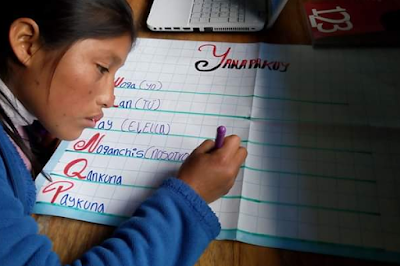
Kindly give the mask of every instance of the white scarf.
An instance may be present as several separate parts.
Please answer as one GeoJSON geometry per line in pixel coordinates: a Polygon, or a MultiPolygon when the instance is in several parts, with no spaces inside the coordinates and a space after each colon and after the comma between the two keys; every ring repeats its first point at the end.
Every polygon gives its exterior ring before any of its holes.
{"type": "Polygon", "coordinates": [[[3,108],[6,113],[6,114],[11,120],[16,127],[29,125],[33,123],[36,118],[30,113],[29,113],[23,105],[14,95],[1,79],[0,80],[0,90],[6,95],[10,102],[9,102],[1,97],[0,98],[0,104],[3,108]]]}

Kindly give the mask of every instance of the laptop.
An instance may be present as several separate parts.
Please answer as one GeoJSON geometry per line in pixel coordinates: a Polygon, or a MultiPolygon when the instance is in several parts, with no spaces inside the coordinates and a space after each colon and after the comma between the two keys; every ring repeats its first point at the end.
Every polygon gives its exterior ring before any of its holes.
{"type": "Polygon", "coordinates": [[[246,32],[261,31],[264,27],[268,28],[272,26],[278,17],[288,0],[154,0],[147,20],[147,25],[150,30],[155,31],[163,31],[190,32],[194,31],[207,32],[246,32]]]}

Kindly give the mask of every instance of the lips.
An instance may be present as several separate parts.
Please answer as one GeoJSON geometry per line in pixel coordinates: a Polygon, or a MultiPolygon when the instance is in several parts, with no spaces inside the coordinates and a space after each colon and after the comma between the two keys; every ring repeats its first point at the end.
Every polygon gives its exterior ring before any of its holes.
{"type": "Polygon", "coordinates": [[[101,114],[87,118],[95,122],[97,122],[102,119],[103,115],[101,112],[101,114]]]}

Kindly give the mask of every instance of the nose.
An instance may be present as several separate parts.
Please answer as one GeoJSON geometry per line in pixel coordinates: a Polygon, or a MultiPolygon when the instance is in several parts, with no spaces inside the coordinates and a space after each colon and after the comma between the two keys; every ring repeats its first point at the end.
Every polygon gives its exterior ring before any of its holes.
{"type": "Polygon", "coordinates": [[[102,91],[103,91],[101,95],[97,98],[97,104],[101,106],[103,108],[109,108],[113,106],[115,101],[114,88],[114,82],[108,82],[107,86],[104,87],[102,91]]]}

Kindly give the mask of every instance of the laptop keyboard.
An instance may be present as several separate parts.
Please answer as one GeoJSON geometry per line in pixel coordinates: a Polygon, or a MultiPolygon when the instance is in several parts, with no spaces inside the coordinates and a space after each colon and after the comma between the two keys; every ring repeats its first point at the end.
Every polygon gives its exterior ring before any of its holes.
{"type": "Polygon", "coordinates": [[[190,21],[192,23],[213,23],[236,22],[245,22],[245,0],[194,0],[190,21]]]}

